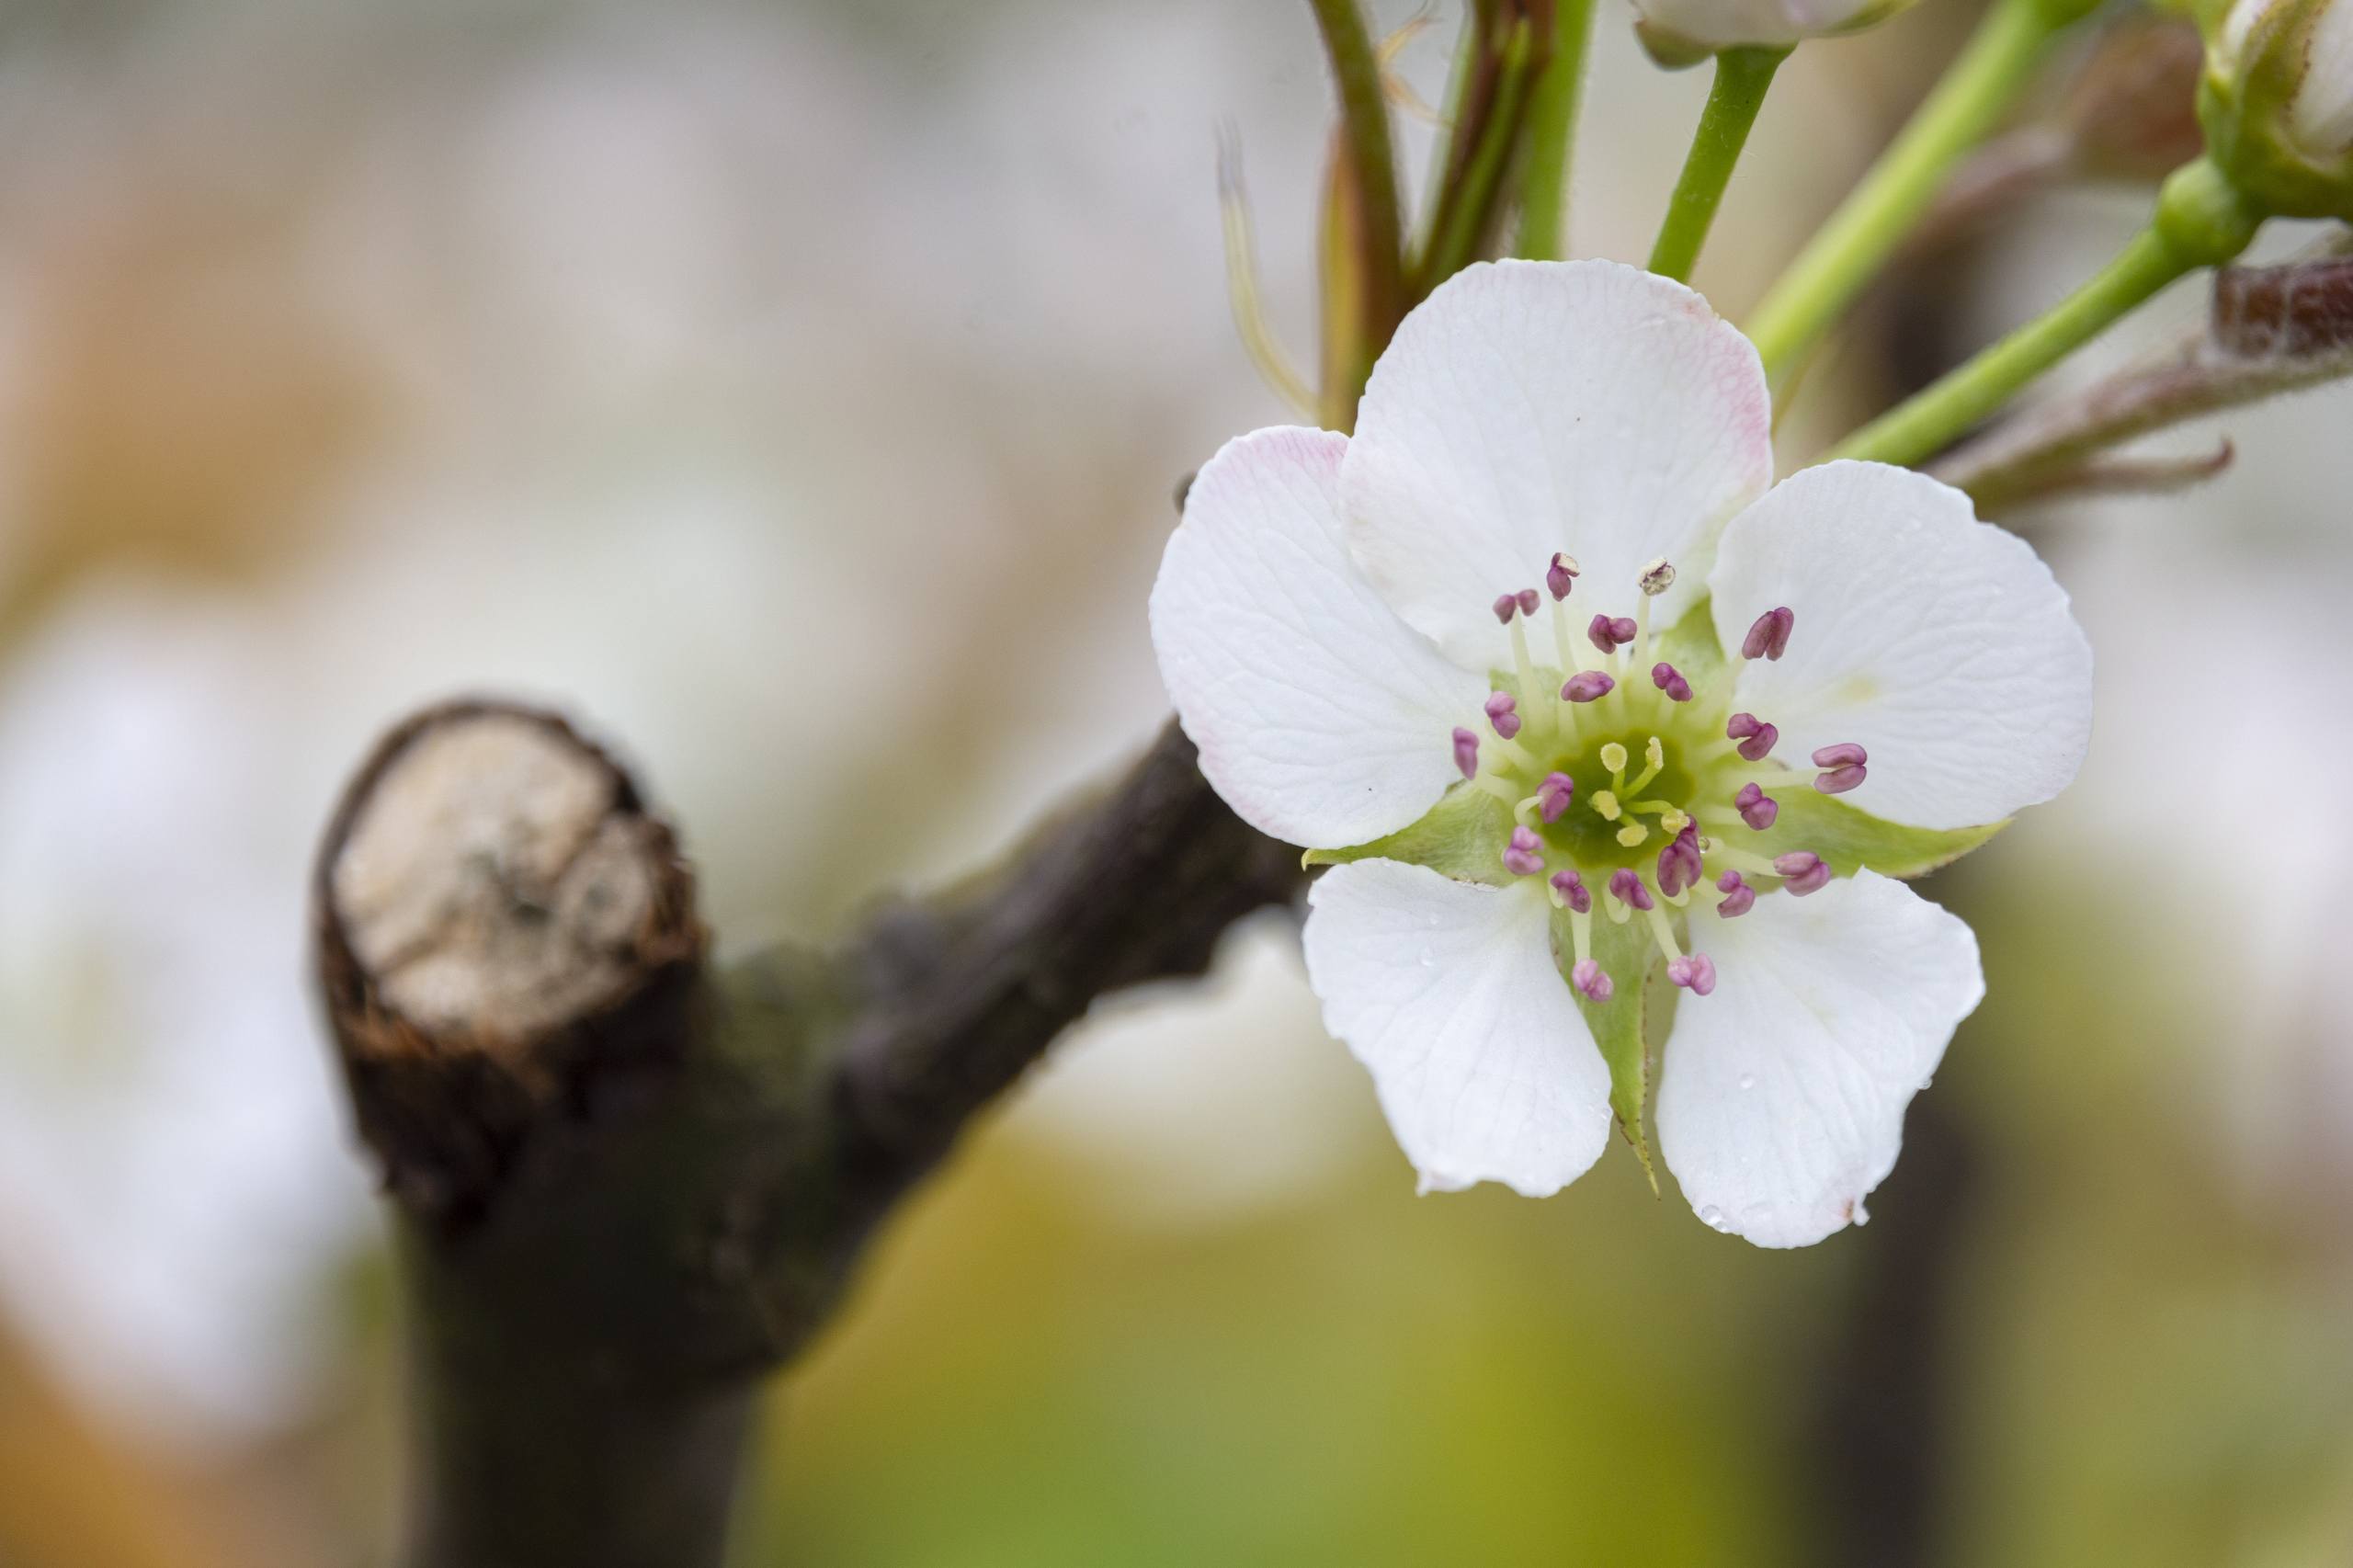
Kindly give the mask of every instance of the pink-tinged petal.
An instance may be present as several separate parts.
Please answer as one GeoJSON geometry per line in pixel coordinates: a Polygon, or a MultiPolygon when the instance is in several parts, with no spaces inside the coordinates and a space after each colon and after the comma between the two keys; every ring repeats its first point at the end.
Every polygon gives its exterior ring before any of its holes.
{"type": "Polygon", "coordinates": [[[1917,472],[1881,464],[1838,461],[1792,474],[1726,528],[1711,580],[1719,634],[1736,638],[1759,616],[1780,605],[1795,609],[1794,628],[1780,659],[1744,663],[1735,679],[1736,705],[1771,715],[1790,756],[1850,747],[1869,754],[1869,772],[1833,776],[1851,803],[1885,820],[1942,830],[1994,822],[2054,795],[2073,778],[2089,741],[2093,655],[2062,588],[2023,540],[1976,519],[1967,495],[1917,472]]]}
{"type": "Polygon", "coordinates": [[[1802,902],[1779,896],[1759,900],[1745,918],[1704,923],[1716,988],[1707,1006],[1679,1006],[1663,1057],[1657,1107],[1660,1151],[1696,1212],[1710,1223],[1767,1247],[1805,1246],[1865,1218],[1864,1201],[1895,1165],[1905,1108],[1936,1069],[1954,1029],[1984,996],[1977,945],[1965,923],[1895,881],[1865,869],[1802,902]]]}
{"type": "Polygon", "coordinates": [[[1370,1070],[1392,1129],[1427,1190],[1451,1190],[1494,1180],[1532,1198],[1552,1194],[1588,1169],[1605,1148],[1611,1121],[1608,1073],[1553,958],[1547,897],[1533,881],[1505,889],[1455,881],[1426,868],[1375,858],[1335,867],[1313,884],[1303,940],[1310,982],[1323,1003],[1325,1025],[1370,1070]]]}
{"type": "Polygon", "coordinates": [[[1498,593],[1518,591],[1563,550],[1577,559],[1576,603],[1623,615],[1634,608],[1637,574],[1660,556],[1675,562],[1681,578],[1653,608],[1654,625],[1669,625],[1703,588],[1718,531],[1772,481],[1768,390],[1754,347],[1688,288],[1618,263],[1592,260],[1560,263],[1511,261],[1471,267],[1449,279],[1407,317],[1374,369],[1341,474],[1353,550],[1370,577],[1405,618],[1472,668],[1508,665],[1507,636],[1487,609],[1498,593]]]}
{"type": "Polygon", "coordinates": [[[1479,711],[1487,682],[1448,663],[1427,641],[1398,619],[1357,571],[1343,543],[1336,479],[1347,437],[1304,428],[1269,428],[1231,441],[1199,472],[1188,494],[1185,518],[1171,537],[1151,599],[1151,631],[1164,681],[1210,782],[1244,820],[1271,835],[1308,847],[1339,847],[1364,842],[1413,822],[1457,778],[1455,729],[1479,711]]]}

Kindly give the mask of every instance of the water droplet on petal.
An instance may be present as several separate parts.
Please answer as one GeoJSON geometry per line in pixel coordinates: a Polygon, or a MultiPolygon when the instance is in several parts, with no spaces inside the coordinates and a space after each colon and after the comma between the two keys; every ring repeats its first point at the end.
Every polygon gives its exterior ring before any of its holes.
{"type": "Polygon", "coordinates": [[[1424,948],[1420,952],[1418,960],[1421,967],[1427,968],[1435,967],[1434,950],[1428,948],[1424,948]]]}
{"type": "Polygon", "coordinates": [[[1850,1216],[1852,1223],[1858,1228],[1868,1224],[1870,1217],[1861,1199],[1858,1199],[1852,1204],[1850,1216]]]}
{"type": "Polygon", "coordinates": [[[1739,1077],[1737,1085],[1738,1088],[1743,1091],[1749,1091],[1755,1087],[1756,1080],[1755,1075],[1750,1074],[1744,1074],[1739,1077]]]}
{"type": "Polygon", "coordinates": [[[1729,1233],[1731,1226],[1730,1221],[1720,1209],[1713,1205],[1707,1205],[1699,1210],[1698,1215],[1701,1221],[1719,1233],[1729,1233]]]}

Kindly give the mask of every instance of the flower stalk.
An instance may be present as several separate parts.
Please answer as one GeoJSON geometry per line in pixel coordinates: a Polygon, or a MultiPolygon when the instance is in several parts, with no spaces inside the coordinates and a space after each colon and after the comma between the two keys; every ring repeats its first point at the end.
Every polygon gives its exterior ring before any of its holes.
{"type": "Polygon", "coordinates": [[[1688,280],[1773,78],[1790,49],[1730,49],[1718,56],[1711,92],[1651,256],[1648,270],[1681,281],[1688,280]]]}
{"type": "Polygon", "coordinates": [[[1771,290],[1746,325],[1769,374],[1779,378],[1862,291],[1922,218],[1961,157],[1983,142],[2040,66],[2053,40],[2091,8],[2080,0],[1996,0],[1959,58],[1893,142],[1771,290]]]}
{"type": "Polygon", "coordinates": [[[1324,417],[1331,422],[1337,407],[1344,424],[1376,357],[1405,311],[1401,204],[1380,59],[1356,0],[1311,0],[1340,99],[1341,121],[1336,135],[1325,207],[1324,252],[1324,417]]]}
{"type": "Polygon", "coordinates": [[[2225,264],[2244,251],[2262,221],[2211,164],[2200,159],[2176,172],[2162,190],[2156,214],[2108,267],[2050,312],[2018,329],[1846,439],[1833,456],[1914,466],[1936,455],[2015,396],[2023,387],[2166,286],[2191,272],[2225,264]]]}
{"type": "Polygon", "coordinates": [[[1526,142],[1518,180],[1519,219],[1513,254],[1531,259],[1558,259],[1565,256],[1567,187],[1574,159],[1576,120],[1580,107],[1596,9],[1595,0],[1561,0],[1554,17],[1551,55],[1539,74],[1529,107],[1526,142]]]}

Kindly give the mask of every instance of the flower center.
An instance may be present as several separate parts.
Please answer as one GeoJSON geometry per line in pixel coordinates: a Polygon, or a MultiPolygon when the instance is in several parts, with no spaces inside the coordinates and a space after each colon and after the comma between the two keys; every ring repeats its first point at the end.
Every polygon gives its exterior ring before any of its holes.
{"type": "MultiPolygon", "coordinates": [[[[1779,734],[1771,722],[1732,708],[1733,674],[1746,659],[1781,657],[1794,625],[1794,612],[1779,607],[1757,618],[1736,657],[1692,677],[1654,653],[1650,608],[1675,580],[1673,565],[1658,560],[1639,574],[1632,617],[1572,612],[1569,598],[1579,571],[1573,558],[1556,553],[1547,572],[1549,635],[1537,634],[1551,661],[1540,661],[1530,633],[1547,597],[1531,587],[1498,597],[1491,608],[1511,634],[1514,667],[1499,673],[1479,726],[1453,731],[1454,757],[1467,782],[1510,808],[1515,824],[1501,858],[1513,876],[1540,878],[1555,908],[1566,913],[1574,953],[1572,984],[1593,1002],[1607,1000],[1617,983],[1591,956],[1591,921],[1597,912],[1620,924],[1640,919],[1666,961],[1669,980],[1704,996],[1715,988],[1715,966],[1702,952],[1684,950],[1698,915],[1733,919],[1749,911],[1761,891],[1808,894],[1828,882],[1832,869],[1808,850],[1765,855],[1756,837],[1773,826],[1779,807],[1768,790],[1798,783],[1797,772],[1771,755],[1779,734]]],[[[1863,782],[1869,759],[1860,745],[1838,744],[1815,751],[1815,789],[1836,794],[1863,782]]]]}

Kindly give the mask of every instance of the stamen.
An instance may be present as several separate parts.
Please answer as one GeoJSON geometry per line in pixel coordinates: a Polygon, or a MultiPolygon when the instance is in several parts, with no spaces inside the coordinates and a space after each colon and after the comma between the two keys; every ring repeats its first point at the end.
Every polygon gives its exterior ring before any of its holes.
{"type": "Polygon", "coordinates": [[[1734,749],[1745,761],[1757,762],[1763,761],[1779,740],[1778,726],[1756,719],[1753,714],[1742,712],[1733,715],[1726,727],[1727,737],[1739,743],[1734,749]]]}
{"type": "Polygon", "coordinates": [[[1484,710],[1498,736],[1505,740],[1511,740],[1521,731],[1522,722],[1517,711],[1517,699],[1512,694],[1498,690],[1491,693],[1484,704],[1484,710]]]}
{"type": "Polygon", "coordinates": [[[1555,873],[1550,878],[1549,884],[1557,905],[1566,908],[1577,915],[1589,915],[1592,905],[1592,898],[1579,873],[1572,868],[1555,873]]]}
{"type": "Polygon", "coordinates": [[[1497,597],[1491,606],[1491,609],[1500,623],[1508,626],[1518,611],[1518,602],[1517,594],[1506,593],[1497,597]]]}
{"type": "Polygon", "coordinates": [[[1716,914],[1722,918],[1733,918],[1745,914],[1755,905],[1756,891],[1745,881],[1737,870],[1727,870],[1717,880],[1715,886],[1724,896],[1716,905],[1716,914]]]}
{"type": "Polygon", "coordinates": [[[1793,611],[1786,607],[1778,607],[1759,616],[1752,625],[1744,641],[1741,652],[1744,658],[1752,660],[1761,657],[1775,661],[1781,658],[1786,649],[1794,620],[1793,611]]]}
{"type": "Polygon", "coordinates": [[[1774,872],[1785,879],[1785,889],[1797,896],[1803,896],[1820,889],[1832,880],[1832,869],[1820,857],[1809,851],[1795,851],[1778,856],[1773,862],[1774,872]]]}
{"type": "Polygon", "coordinates": [[[1686,678],[1669,663],[1663,662],[1654,665],[1651,673],[1654,684],[1675,702],[1688,702],[1693,699],[1693,690],[1686,678]]]}
{"type": "Polygon", "coordinates": [[[1705,996],[1711,994],[1716,986],[1715,966],[1706,955],[1695,952],[1688,957],[1671,960],[1665,968],[1670,983],[1689,989],[1695,995],[1705,996]]]}
{"type": "Polygon", "coordinates": [[[1634,641],[1639,629],[1635,621],[1629,618],[1611,618],[1597,613],[1587,626],[1587,637],[1603,654],[1613,654],[1618,647],[1634,641]]]}
{"type": "Polygon", "coordinates": [[[1517,596],[1517,606],[1524,616],[1532,616],[1540,605],[1541,599],[1536,589],[1530,587],[1520,590],[1517,596]]]}
{"type": "Polygon", "coordinates": [[[1477,777],[1479,769],[1479,739],[1473,732],[1466,728],[1457,727],[1452,732],[1453,756],[1457,767],[1466,780],[1477,777]]]}
{"type": "Polygon", "coordinates": [[[1678,960],[1683,957],[1666,914],[1654,905],[1645,912],[1654,940],[1671,961],[1678,960]]]}
{"type": "Polygon", "coordinates": [[[1506,868],[1517,875],[1535,875],[1544,869],[1541,842],[1530,829],[1523,825],[1515,827],[1501,858],[1506,868]]]}
{"type": "Polygon", "coordinates": [[[1842,743],[1819,748],[1812,754],[1815,767],[1827,770],[1815,777],[1814,787],[1824,794],[1837,794],[1850,790],[1864,782],[1867,776],[1865,747],[1852,743],[1842,743]]]}
{"type": "Polygon", "coordinates": [[[1554,552],[1546,574],[1546,586],[1555,601],[1564,600],[1569,597],[1575,578],[1581,572],[1574,559],[1563,552],[1554,552]]]}
{"type": "Polygon", "coordinates": [[[1506,780],[1494,775],[1482,774],[1469,781],[1473,787],[1482,790],[1508,806],[1515,808],[1515,816],[1519,801],[1516,790],[1506,780]]]}
{"type": "MultiPolygon", "coordinates": [[[[1540,689],[1526,632],[1526,615],[1514,617],[1508,626],[1518,687],[1521,691],[1532,693],[1540,689]]],[[[1540,731],[1544,726],[1543,721],[1550,709],[1539,706],[1532,713],[1540,731]]],[[[1533,590],[1527,590],[1520,596],[1523,602],[1533,595],[1533,590]]]]}
{"type": "Polygon", "coordinates": [[[1638,579],[1638,585],[1645,597],[1655,597],[1667,590],[1676,580],[1676,568],[1664,557],[1654,560],[1642,570],[1638,579]]]}
{"type": "Polygon", "coordinates": [[[1574,781],[1565,773],[1556,771],[1548,775],[1540,784],[1535,797],[1542,821],[1548,825],[1555,822],[1565,812],[1572,802],[1574,791],[1574,781]]]}
{"type": "Polygon", "coordinates": [[[1615,681],[1607,674],[1597,671],[1580,671],[1563,686],[1561,695],[1566,700],[1573,703],[1589,703],[1608,694],[1615,687],[1615,681]]]}
{"type": "Polygon", "coordinates": [[[1764,793],[1759,785],[1752,781],[1743,786],[1734,798],[1734,805],[1745,824],[1752,829],[1762,832],[1770,828],[1778,817],[1779,804],[1764,793]]]}
{"type": "Polygon", "coordinates": [[[1609,976],[1590,958],[1577,960],[1572,970],[1572,987],[1595,1004],[1605,1003],[1610,998],[1614,988],[1609,976]]]}
{"type": "Polygon", "coordinates": [[[1631,910],[1649,911],[1656,907],[1649,891],[1638,874],[1630,868],[1621,868],[1612,872],[1607,889],[1618,902],[1631,910]]]}
{"type": "Polygon", "coordinates": [[[1657,863],[1657,882],[1663,895],[1672,898],[1685,889],[1698,884],[1705,877],[1701,854],[1698,844],[1696,830],[1687,826],[1659,854],[1657,863]]]}

